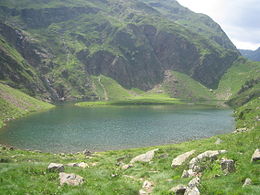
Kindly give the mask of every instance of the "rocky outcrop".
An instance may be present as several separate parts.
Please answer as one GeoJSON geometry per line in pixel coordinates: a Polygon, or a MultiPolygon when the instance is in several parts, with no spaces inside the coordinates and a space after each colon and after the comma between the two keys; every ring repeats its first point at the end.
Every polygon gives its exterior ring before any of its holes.
{"type": "Polygon", "coordinates": [[[83,177],[80,176],[72,173],[67,173],[61,172],[60,174],[59,172],[60,185],[64,185],[65,184],[73,186],[77,186],[83,184],[84,180],[83,177]]]}
{"type": "Polygon", "coordinates": [[[130,161],[131,164],[137,162],[149,162],[153,159],[155,152],[159,150],[160,149],[155,149],[150,151],[149,151],[144,154],[139,155],[134,158],[130,161]]]}
{"type": "Polygon", "coordinates": [[[252,185],[252,180],[250,178],[246,178],[246,180],[244,182],[243,187],[249,186],[252,185]]]}
{"type": "Polygon", "coordinates": [[[173,159],[171,166],[174,167],[181,166],[191,155],[195,153],[195,150],[191,150],[193,151],[190,151],[180,155],[173,159]]]}

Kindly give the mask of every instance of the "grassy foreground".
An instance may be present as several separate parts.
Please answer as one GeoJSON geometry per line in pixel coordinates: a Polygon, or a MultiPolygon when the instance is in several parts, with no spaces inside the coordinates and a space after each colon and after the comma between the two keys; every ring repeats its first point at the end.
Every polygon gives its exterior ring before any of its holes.
{"type": "Polygon", "coordinates": [[[44,102],[41,101],[29,96],[24,93],[20,91],[10,87],[4,84],[0,83],[0,129],[4,124],[4,122],[18,118],[32,112],[35,112],[44,110],[52,108],[54,106],[48,103],[44,102]]]}
{"type": "Polygon", "coordinates": [[[144,180],[152,181],[154,184],[153,194],[172,194],[168,191],[177,184],[187,184],[192,178],[180,178],[184,169],[188,169],[188,160],[183,166],[176,168],[171,168],[171,162],[174,157],[185,152],[195,149],[196,153],[191,158],[207,150],[219,150],[224,149],[228,151],[226,154],[222,154],[218,159],[224,157],[235,160],[236,172],[225,175],[222,171],[219,160],[212,162],[205,161],[204,165],[207,169],[202,173],[201,182],[199,189],[201,194],[210,195],[220,194],[237,195],[243,195],[248,194],[253,195],[260,194],[260,163],[250,163],[251,157],[256,148],[260,148],[260,132],[259,121],[256,120],[260,113],[259,106],[259,99],[256,99],[237,109],[236,113],[236,117],[238,127],[247,127],[251,129],[250,131],[243,133],[221,135],[205,139],[186,142],[178,144],[153,147],[95,153],[89,158],[80,153],[76,154],[52,154],[12,149],[4,147],[0,147],[0,194],[105,194],[118,194],[122,195],[137,194],[141,188],[144,180]],[[65,172],[70,173],[74,173],[84,177],[85,181],[82,185],[75,187],[59,185],[58,173],[51,173],[45,170],[50,162],[62,163],[65,164],[72,162],[87,162],[91,167],[83,169],[76,167],[65,167],[65,172]],[[133,167],[126,170],[122,170],[120,164],[128,164],[132,158],[154,148],[160,148],[151,163],[135,163],[133,167]],[[243,188],[242,185],[246,178],[252,178],[253,185],[248,186],[243,188]],[[218,137],[222,140],[221,144],[214,144],[218,137]],[[242,111],[243,117],[238,117],[242,111]]]}

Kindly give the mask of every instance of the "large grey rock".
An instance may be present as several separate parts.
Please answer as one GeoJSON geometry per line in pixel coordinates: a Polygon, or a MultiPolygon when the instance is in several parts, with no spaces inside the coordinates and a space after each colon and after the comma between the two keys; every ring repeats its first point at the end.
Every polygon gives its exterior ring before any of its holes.
{"type": "Polygon", "coordinates": [[[208,151],[207,151],[198,155],[198,156],[192,159],[189,163],[189,168],[193,170],[195,172],[199,172],[203,171],[201,166],[200,165],[201,162],[207,159],[210,160],[215,160],[217,157],[219,155],[228,152],[225,150],[210,150],[208,151]]]}
{"type": "Polygon", "coordinates": [[[149,162],[153,159],[155,152],[159,150],[160,149],[155,149],[150,151],[149,151],[144,154],[139,155],[134,158],[130,161],[130,163],[141,162],[149,162]]]}
{"type": "Polygon", "coordinates": [[[245,187],[251,185],[252,185],[252,180],[250,178],[246,178],[245,183],[244,181],[243,187],[245,187]]]}
{"type": "Polygon", "coordinates": [[[194,155],[195,150],[191,150],[193,151],[190,151],[180,155],[173,159],[171,166],[174,167],[181,166],[193,153],[194,155]]]}
{"type": "Polygon", "coordinates": [[[185,195],[200,195],[200,193],[197,187],[192,187],[194,188],[187,188],[184,194],[185,195]]]}
{"type": "Polygon", "coordinates": [[[178,185],[170,189],[170,193],[171,192],[175,193],[175,195],[184,195],[185,192],[187,188],[185,185],[179,184],[181,185],[178,185]]]}
{"type": "Polygon", "coordinates": [[[55,172],[63,172],[64,170],[64,165],[62,164],[54,163],[50,163],[48,166],[48,171],[55,172]]]}
{"type": "Polygon", "coordinates": [[[253,155],[252,156],[251,161],[254,162],[259,161],[260,159],[260,149],[256,149],[253,155]]]}
{"type": "Polygon", "coordinates": [[[234,160],[228,159],[222,159],[221,162],[221,167],[223,171],[227,174],[230,173],[235,172],[236,168],[235,170],[235,164],[234,160]]]}
{"type": "Polygon", "coordinates": [[[81,185],[84,181],[83,177],[80,176],[72,173],[67,173],[61,172],[60,174],[59,172],[60,185],[64,185],[65,184],[75,186],[81,185]]]}

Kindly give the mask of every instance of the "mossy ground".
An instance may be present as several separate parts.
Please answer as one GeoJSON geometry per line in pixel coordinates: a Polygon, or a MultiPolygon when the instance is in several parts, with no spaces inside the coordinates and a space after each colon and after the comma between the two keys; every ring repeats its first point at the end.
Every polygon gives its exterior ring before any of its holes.
{"type": "Polygon", "coordinates": [[[29,113],[34,112],[40,111],[52,108],[54,106],[48,103],[44,102],[41,101],[29,96],[24,93],[20,91],[3,84],[0,83],[0,111],[1,109],[0,116],[0,128],[3,126],[5,121],[11,120],[25,115],[29,113]]]}

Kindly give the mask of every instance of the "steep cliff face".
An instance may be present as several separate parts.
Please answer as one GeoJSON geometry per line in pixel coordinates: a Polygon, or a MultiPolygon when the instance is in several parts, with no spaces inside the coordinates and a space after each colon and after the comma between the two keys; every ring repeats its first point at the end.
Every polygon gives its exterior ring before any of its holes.
{"type": "MultiPolygon", "coordinates": [[[[67,100],[78,99],[93,99],[97,98],[90,75],[103,75],[113,78],[125,88],[138,88],[144,90],[152,89],[156,85],[164,81],[165,71],[173,70],[186,74],[209,88],[216,88],[221,77],[237,57],[239,53],[219,26],[207,16],[194,13],[183,7],[173,0],[160,1],[146,0],[132,0],[124,2],[118,0],[94,1],[82,1],[78,0],[62,2],[57,0],[51,1],[39,1],[23,0],[15,3],[11,0],[0,2],[0,21],[0,34],[23,58],[29,69],[33,69],[39,84],[32,89],[25,81],[21,82],[24,87],[35,94],[50,98],[55,101],[63,99],[67,100]]],[[[3,66],[0,80],[11,80],[14,84],[19,81],[11,77],[10,70],[3,66]]],[[[13,69],[14,75],[18,73],[13,69]]]]}

